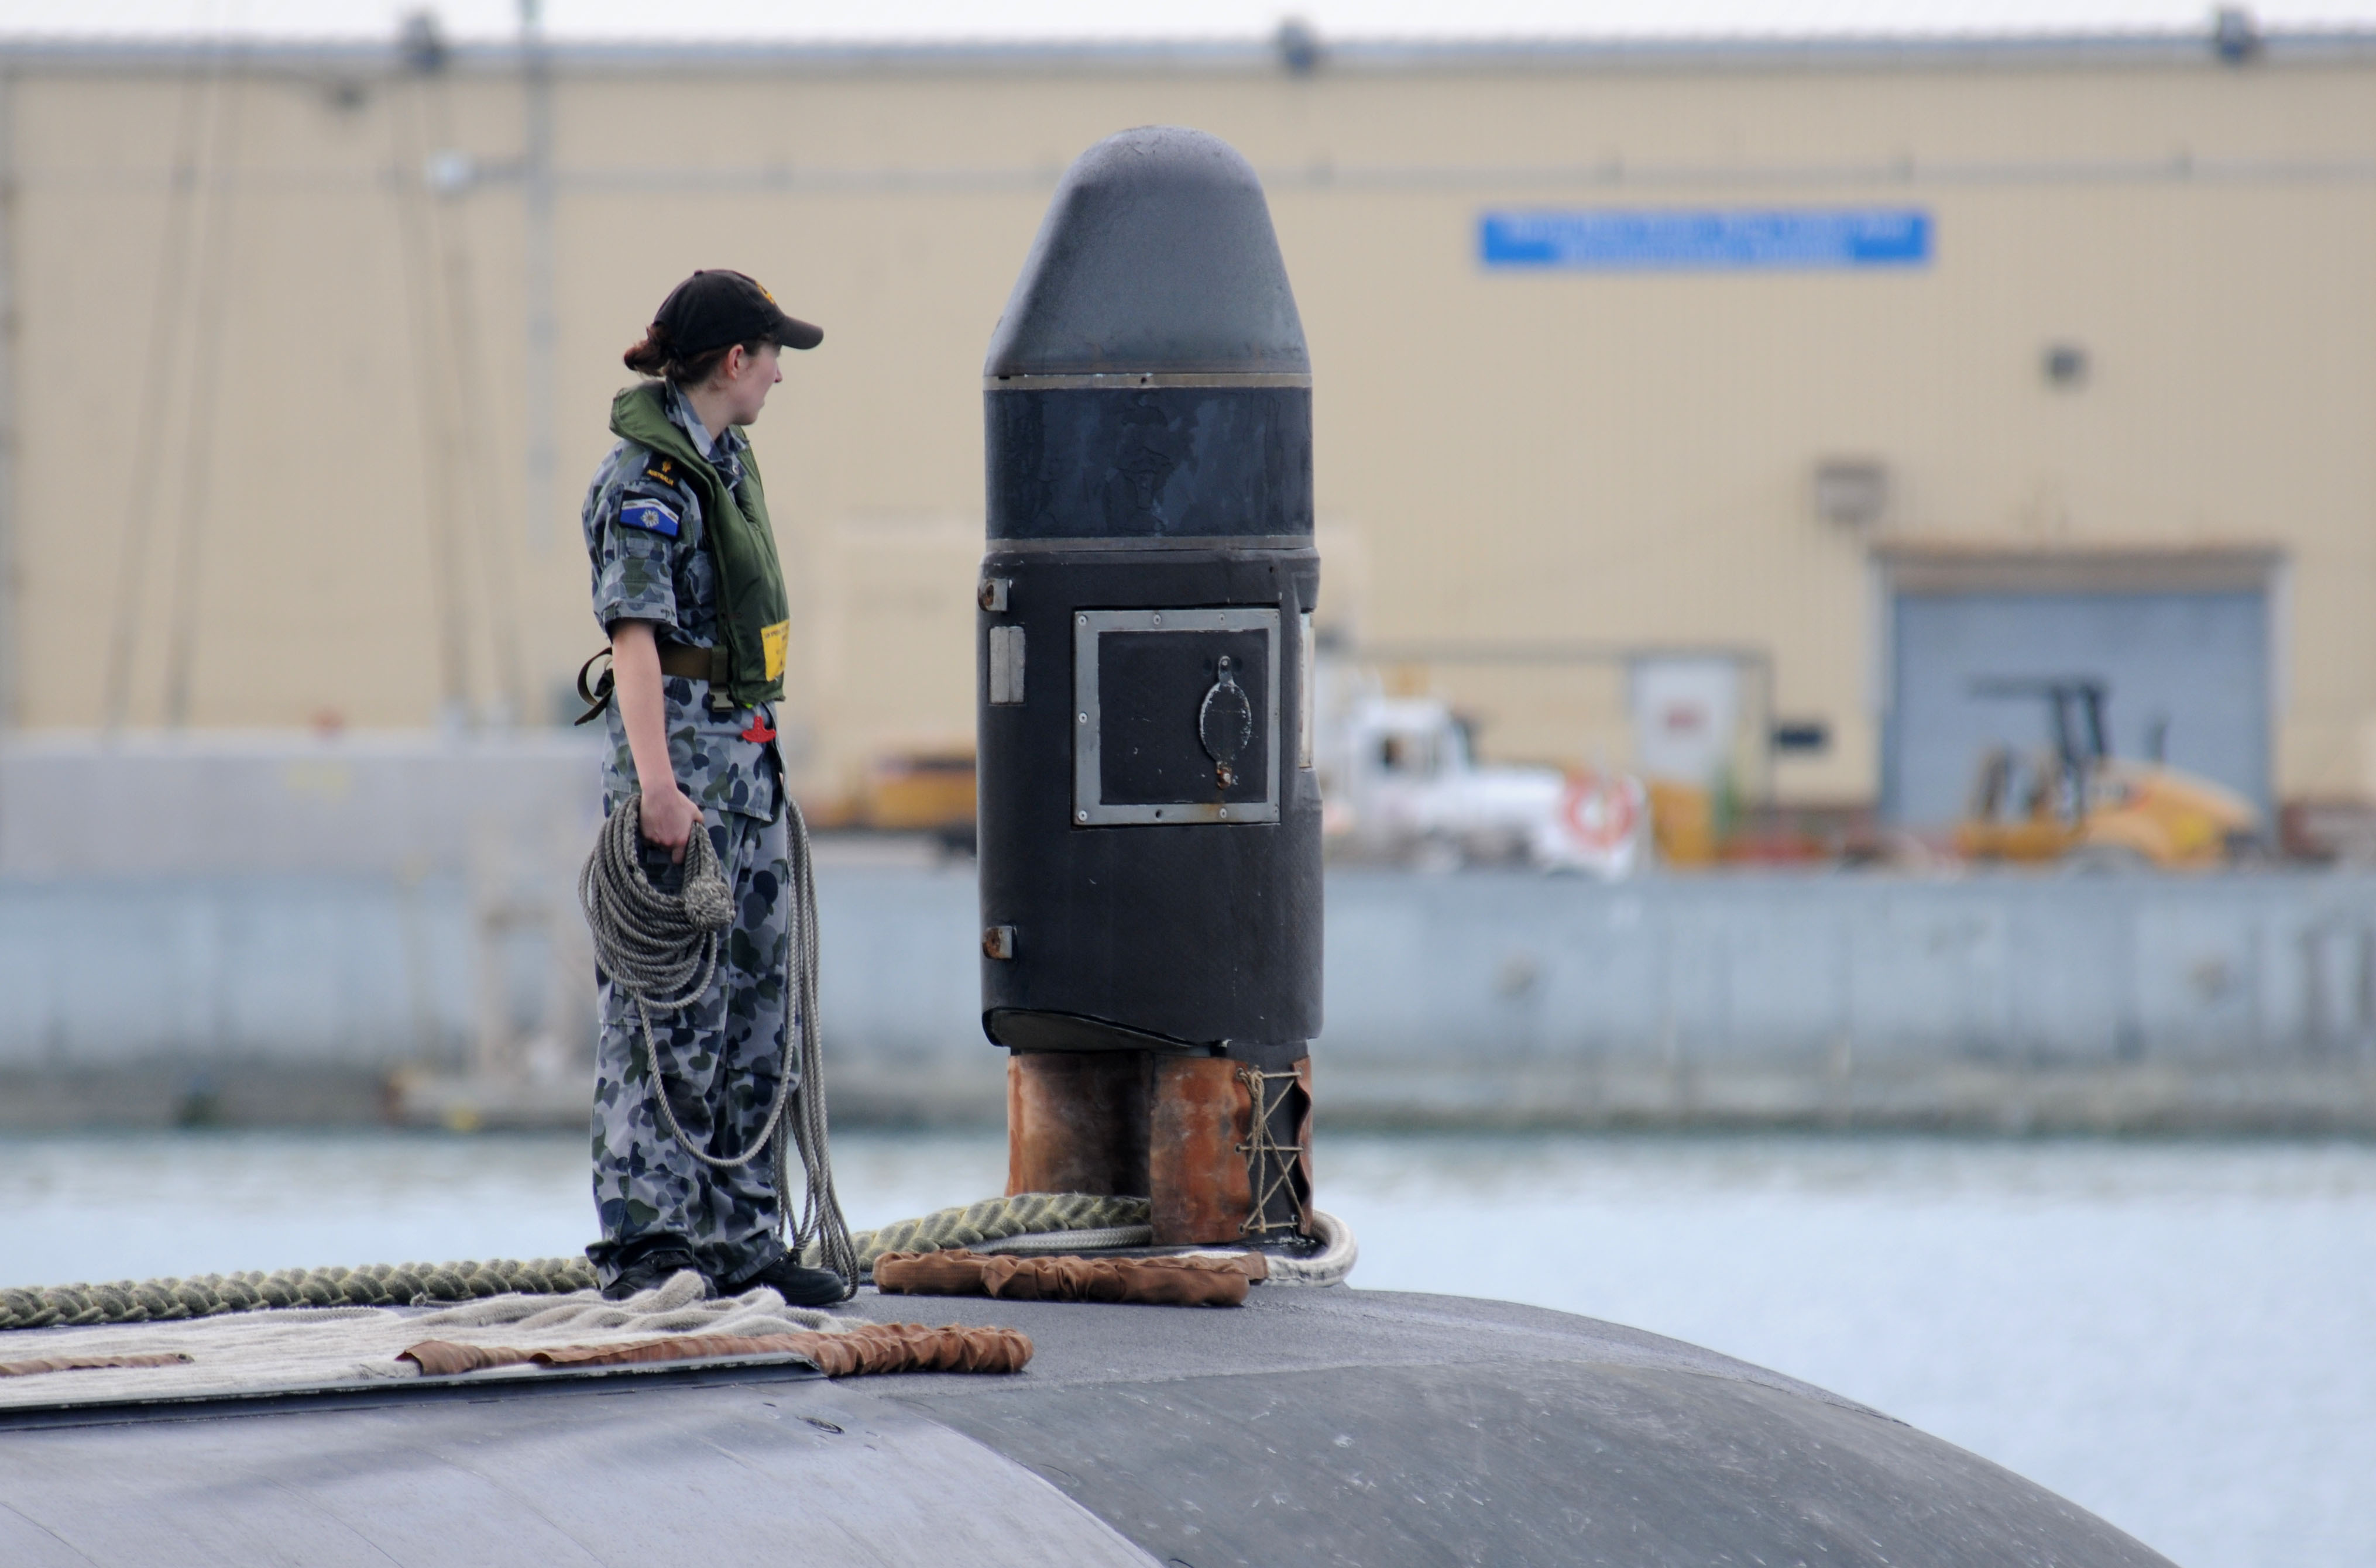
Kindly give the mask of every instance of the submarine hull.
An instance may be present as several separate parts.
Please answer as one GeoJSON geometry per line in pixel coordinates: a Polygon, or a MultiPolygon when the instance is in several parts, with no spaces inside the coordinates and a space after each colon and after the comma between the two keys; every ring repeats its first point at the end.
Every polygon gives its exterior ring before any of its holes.
{"type": "Polygon", "coordinates": [[[1660,1336],[1539,1309],[1446,1296],[1269,1288],[1235,1312],[861,1295],[852,1307],[875,1320],[1007,1324],[1030,1334],[1039,1354],[1020,1376],[905,1375],[832,1382],[784,1366],[374,1385],[327,1393],[19,1409],[0,1420],[0,1560],[14,1564],[650,1562],[686,1552],[816,1564],[1233,1564],[1924,1563],[1930,1568],[2164,1564],[2165,1559],[2084,1510],[2005,1470],[1872,1410],[1785,1377],[1660,1336]]]}

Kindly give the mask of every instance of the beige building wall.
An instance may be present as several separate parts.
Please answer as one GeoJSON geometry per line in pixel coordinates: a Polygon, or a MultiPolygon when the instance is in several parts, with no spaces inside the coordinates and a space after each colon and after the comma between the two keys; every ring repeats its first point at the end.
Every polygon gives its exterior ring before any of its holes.
{"type": "MultiPolygon", "coordinates": [[[[1313,350],[1325,610],[1366,641],[1589,639],[1616,646],[1739,645],[1770,652],[1779,712],[1829,722],[1830,751],[1780,766],[1788,797],[1870,798],[1877,762],[1873,547],[1909,540],[2008,549],[2276,545],[2287,560],[2276,776],[2286,796],[2367,794],[2376,760],[2376,53],[2331,48],[2232,67],[2172,48],[2052,50],[1346,58],[1295,78],[1261,55],[564,55],[554,84],[556,473],[548,507],[529,516],[522,80],[499,56],[410,76],[385,58],[285,52],[216,62],[108,53],[11,55],[6,78],[18,461],[7,516],[16,569],[6,626],[22,725],[421,726],[447,712],[548,720],[566,676],[595,645],[576,513],[627,344],[671,283],[697,265],[742,267],[828,335],[790,371],[755,434],[794,587],[801,658],[788,715],[821,782],[884,747],[964,740],[971,732],[971,585],[981,519],[980,356],[1059,172],[1099,136],[1137,123],[1189,123],[1230,138],[1263,171],[1313,350]],[[1500,206],[1922,206],[1936,222],[1936,261],[1917,271],[1605,275],[1487,271],[1476,259],[1479,215],[1500,206]],[[1893,505],[1866,530],[1815,516],[1812,469],[1833,457],[1885,464],[1893,505]],[[2039,357],[2059,340],[2088,350],[2085,386],[2049,386],[2039,357]]],[[[1568,757],[1625,746],[1614,680],[1585,671],[1438,676],[1485,714],[1489,746],[1568,757]]]]}

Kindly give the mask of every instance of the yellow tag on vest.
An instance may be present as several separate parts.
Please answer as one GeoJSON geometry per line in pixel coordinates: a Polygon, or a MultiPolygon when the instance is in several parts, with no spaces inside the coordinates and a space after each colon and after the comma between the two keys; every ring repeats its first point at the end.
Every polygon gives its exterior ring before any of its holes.
{"type": "Polygon", "coordinates": [[[761,633],[766,666],[766,678],[771,682],[781,677],[786,665],[789,632],[789,620],[763,627],[761,633]]]}

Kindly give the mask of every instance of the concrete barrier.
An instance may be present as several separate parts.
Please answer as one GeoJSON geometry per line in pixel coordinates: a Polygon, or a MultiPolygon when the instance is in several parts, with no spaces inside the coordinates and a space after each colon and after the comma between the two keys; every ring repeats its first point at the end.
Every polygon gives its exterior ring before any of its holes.
{"type": "Polygon", "coordinates": [[[2120,1129],[2376,1129],[2376,1051],[2371,1051],[2371,945],[2376,944],[2376,876],[2279,873],[2186,877],[1998,873],[1937,880],[1825,873],[1661,877],[1610,886],[1519,875],[1406,876],[1347,872],[1329,885],[1328,1023],[1315,1059],[1331,1114],[1352,1121],[1453,1124],[1850,1124],[2120,1129]]]}
{"type": "MultiPolygon", "coordinates": [[[[1791,1125],[2376,1132],[2376,874],[2274,873],[2188,877],[1991,874],[1941,881],[1825,873],[1656,877],[1615,885],[1521,873],[1340,872],[1328,879],[1326,1027],[1313,1052],[1325,1125],[1791,1125]]],[[[0,878],[0,1123],[13,1123],[410,1119],[574,1123],[583,1115],[588,982],[566,889],[430,874],[0,878]]],[[[975,899],[970,866],[829,843],[821,855],[826,1020],[837,1115],[850,1123],[995,1121],[1003,1111],[1003,1056],[983,1040],[977,1017],[975,899]]]]}
{"type": "Polygon", "coordinates": [[[66,731],[10,736],[0,747],[0,879],[40,880],[464,875],[498,859],[508,867],[525,860],[566,866],[583,856],[600,815],[600,735],[589,731],[524,731],[476,736],[419,731],[298,732],[279,731],[134,732],[113,737],[66,731]]]}
{"type": "MultiPolygon", "coordinates": [[[[1422,874],[1343,869],[1327,880],[1325,1027],[1313,1052],[1325,1124],[1485,1126],[1755,1124],[2376,1131],[2376,874],[2352,872],[2104,876],[2003,873],[1934,879],[1816,872],[1648,877],[1616,885],[1514,872],[1422,874]]],[[[534,731],[501,737],[244,735],[19,738],[0,748],[0,1125],[372,1120],[578,1124],[590,1058],[592,971],[570,884],[599,813],[591,739],[534,731]]],[[[820,848],[825,997],[835,1106],[847,1122],[993,1122],[1004,1113],[1004,1059],[980,1033],[973,869],[911,844],[851,838],[820,848]]]]}

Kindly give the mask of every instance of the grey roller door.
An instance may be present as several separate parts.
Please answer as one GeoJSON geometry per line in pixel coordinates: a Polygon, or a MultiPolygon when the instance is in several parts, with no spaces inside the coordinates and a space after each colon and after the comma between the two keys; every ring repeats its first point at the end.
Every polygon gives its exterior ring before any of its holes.
{"type": "Polygon", "coordinates": [[[2051,724],[2044,701],[1975,695],[1974,683],[1993,678],[2096,678],[2109,686],[2108,736],[2115,756],[2143,757],[2159,727],[2168,764],[2235,789],[2267,811],[2270,805],[2269,620],[2264,590],[2028,592],[1895,592],[1891,600],[1890,704],[1884,729],[1882,810],[1886,820],[1908,826],[1936,826],[1955,820],[1965,807],[1978,757],[1990,745],[2008,744],[2026,750],[2049,744],[2051,724]]]}

